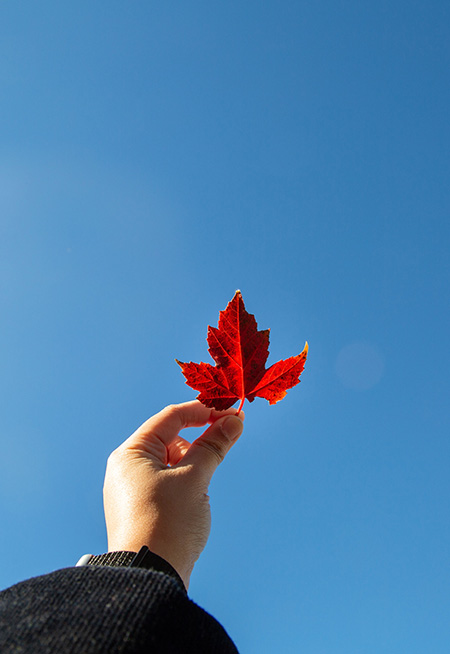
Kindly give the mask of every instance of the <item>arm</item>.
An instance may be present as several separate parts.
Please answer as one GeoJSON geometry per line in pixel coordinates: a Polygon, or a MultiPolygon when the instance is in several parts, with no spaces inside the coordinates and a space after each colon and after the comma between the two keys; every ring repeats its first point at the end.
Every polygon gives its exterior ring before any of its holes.
{"type": "MultiPolygon", "coordinates": [[[[207,652],[236,654],[237,650],[219,623],[187,597],[186,592],[173,577],[163,572],[138,568],[88,566],[62,570],[20,583],[0,593],[0,651],[9,654],[19,650],[26,654],[51,651],[94,654],[104,651],[121,651],[136,654],[152,651],[172,653],[207,652]]],[[[168,562],[178,572],[186,588],[195,562],[205,546],[210,531],[210,512],[207,491],[213,473],[242,431],[242,421],[232,411],[217,413],[196,402],[167,407],[145,423],[109,457],[105,479],[104,496],[109,550],[137,551],[144,545],[168,562]],[[209,428],[192,445],[178,434],[185,427],[209,424],[209,428]]]]}

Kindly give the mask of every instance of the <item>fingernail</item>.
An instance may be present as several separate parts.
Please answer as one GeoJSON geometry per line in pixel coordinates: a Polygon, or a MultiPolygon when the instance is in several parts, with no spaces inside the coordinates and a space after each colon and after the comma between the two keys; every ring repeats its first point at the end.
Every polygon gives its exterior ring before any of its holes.
{"type": "Polygon", "coordinates": [[[223,433],[229,440],[234,441],[239,437],[243,430],[243,421],[235,416],[229,416],[221,425],[221,429],[223,433]]]}

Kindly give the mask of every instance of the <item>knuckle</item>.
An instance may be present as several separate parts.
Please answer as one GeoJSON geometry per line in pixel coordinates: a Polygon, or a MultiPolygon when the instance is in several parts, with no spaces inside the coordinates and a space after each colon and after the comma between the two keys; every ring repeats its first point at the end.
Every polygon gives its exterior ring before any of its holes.
{"type": "Polygon", "coordinates": [[[162,413],[165,417],[176,421],[178,428],[183,428],[186,424],[187,420],[186,419],[186,414],[184,409],[182,405],[176,404],[170,404],[165,407],[162,411],[162,413]]]}
{"type": "Polygon", "coordinates": [[[112,451],[108,457],[107,460],[107,469],[109,468],[118,466],[122,460],[124,455],[124,451],[122,446],[119,446],[119,447],[112,451]]]}
{"type": "Polygon", "coordinates": [[[112,464],[113,466],[118,457],[118,453],[117,450],[114,450],[114,451],[110,453],[107,459],[107,467],[111,467],[112,464]]]}
{"type": "Polygon", "coordinates": [[[213,454],[213,455],[219,463],[223,462],[225,457],[225,453],[222,447],[216,442],[212,440],[201,440],[197,441],[197,446],[205,449],[209,452],[213,454]]]}
{"type": "Polygon", "coordinates": [[[168,404],[163,410],[164,412],[169,413],[176,413],[178,410],[178,406],[175,404],[168,404]]]}

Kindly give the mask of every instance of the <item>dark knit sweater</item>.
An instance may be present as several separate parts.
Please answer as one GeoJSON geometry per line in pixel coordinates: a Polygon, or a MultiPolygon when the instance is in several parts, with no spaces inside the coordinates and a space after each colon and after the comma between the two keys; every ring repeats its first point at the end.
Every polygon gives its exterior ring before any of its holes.
{"type": "Polygon", "coordinates": [[[192,653],[237,654],[237,650],[221,625],[211,616],[189,599],[185,592],[175,580],[163,573],[137,568],[87,566],[64,569],[22,582],[0,593],[0,654],[142,654],[159,653],[176,654],[192,653]]]}

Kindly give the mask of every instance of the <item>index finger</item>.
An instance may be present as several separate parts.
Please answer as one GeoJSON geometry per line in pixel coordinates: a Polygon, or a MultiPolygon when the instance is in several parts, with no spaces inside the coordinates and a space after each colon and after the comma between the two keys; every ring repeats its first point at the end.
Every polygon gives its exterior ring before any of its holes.
{"type": "Polygon", "coordinates": [[[190,427],[200,427],[213,422],[222,416],[235,413],[237,409],[231,408],[224,411],[218,411],[206,407],[200,402],[195,400],[189,402],[169,405],[146,421],[125,441],[123,445],[130,448],[141,448],[145,449],[153,442],[157,440],[163,443],[166,447],[170,445],[182,429],[190,427]]]}

